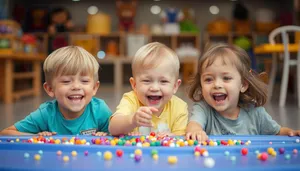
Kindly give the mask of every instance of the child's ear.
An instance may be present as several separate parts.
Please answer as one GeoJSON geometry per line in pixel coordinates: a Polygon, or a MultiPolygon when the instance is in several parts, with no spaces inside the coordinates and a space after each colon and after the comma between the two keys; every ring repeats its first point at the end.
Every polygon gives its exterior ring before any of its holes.
{"type": "Polygon", "coordinates": [[[43,87],[46,92],[50,97],[54,98],[54,94],[55,96],[54,91],[52,87],[49,83],[45,82],[43,85],[43,87]]]}
{"type": "Polygon", "coordinates": [[[241,90],[241,94],[242,93],[246,92],[249,87],[249,83],[246,81],[245,80],[242,84],[241,88],[240,92],[241,90]]]}
{"type": "Polygon", "coordinates": [[[132,88],[135,92],[136,86],[136,82],[134,78],[133,77],[132,78],[131,76],[129,80],[132,88]]]}
{"type": "Polygon", "coordinates": [[[177,91],[182,82],[181,79],[178,79],[175,83],[174,86],[173,93],[174,95],[177,91]]]}
{"type": "Polygon", "coordinates": [[[100,83],[101,82],[97,81],[94,86],[93,91],[93,96],[95,96],[100,85],[100,83]]]}

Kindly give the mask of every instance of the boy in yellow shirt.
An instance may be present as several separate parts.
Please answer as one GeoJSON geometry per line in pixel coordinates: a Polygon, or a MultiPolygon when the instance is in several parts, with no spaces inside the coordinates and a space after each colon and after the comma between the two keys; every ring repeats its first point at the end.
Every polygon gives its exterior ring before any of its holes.
{"type": "Polygon", "coordinates": [[[110,119],[109,132],[115,136],[124,134],[135,135],[143,134],[147,136],[150,132],[154,132],[161,136],[168,135],[184,135],[188,117],[188,108],[187,103],[174,95],[177,91],[181,83],[180,78],[178,80],[180,64],[178,57],[173,50],[162,44],[157,42],[153,42],[141,47],[136,53],[132,61],[132,69],[133,77],[130,78],[130,83],[133,90],[124,94],[115,112],[110,119]]]}

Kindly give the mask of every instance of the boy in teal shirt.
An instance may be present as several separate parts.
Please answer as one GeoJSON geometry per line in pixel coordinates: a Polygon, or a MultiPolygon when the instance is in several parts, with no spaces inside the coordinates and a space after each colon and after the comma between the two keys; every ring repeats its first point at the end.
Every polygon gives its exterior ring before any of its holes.
{"type": "Polygon", "coordinates": [[[87,135],[95,135],[102,136],[107,135],[108,129],[109,119],[111,115],[111,111],[105,102],[101,99],[93,97],[96,93],[99,87],[98,75],[99,65],[95,57],[81,47],[73,46],[68,46],[59,49],[50,54],[44,62],[44,71],[46,81],[43,86],[45,90],[50,97],[55,98],[55,100],[43,103],[37,110],[33,112],[24,119],[5,129],[0,132],[0,135],[14,135],[37,134],[45,136],[49,136],[57,134],[66,135],[74,135],[78,134],[87,135]]]}

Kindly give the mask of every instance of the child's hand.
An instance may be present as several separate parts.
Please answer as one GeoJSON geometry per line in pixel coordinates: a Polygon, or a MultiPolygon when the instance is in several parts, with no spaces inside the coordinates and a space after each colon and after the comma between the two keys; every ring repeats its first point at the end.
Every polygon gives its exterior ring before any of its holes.
{"type": "Polygon", "coordinates": [[[201,130],[194,130],[196,131],[187,132],[186,134],[186,138],[187,140],[191,139],[194,140],[203,141],[201,142],[208,140],[208,137],[205,131],[201,130]]]}
{"type": "Polygon", "coordinates": [[[136,127],[144,126],[145,127],[152,127],[151,121],[152,117],[152,115],[154,112],[158,112],[158,109],[157,109],[153,107],[149,107],[143,106],[144,107],[140,107],[134,115],[132,119],[133,124],[137,126],[136,127]]]}
{"type": "Polygon", "coordinates": [[[300,136],[300,130],[291,130],[293,131],[289,131],[288,134],[290,136],[300,136]]]}
{"type": "Polygon", "coordinates": [[[106,136],[108,134],[105,132],[97,132],[92,135],[96,136],[106,136]]]}
{"type": "Polygon", "coordinates": [[[50,136],[58,134],[55,132],[51,132],[45,131],[43,132],[39,132],[38,135],[43,136],[50,136]]]}
{"type": "Polygon", "coordinates": [[[131,132],[127,134],[130,136],[139,136],[143,135],[139,132],[131,132]]]}

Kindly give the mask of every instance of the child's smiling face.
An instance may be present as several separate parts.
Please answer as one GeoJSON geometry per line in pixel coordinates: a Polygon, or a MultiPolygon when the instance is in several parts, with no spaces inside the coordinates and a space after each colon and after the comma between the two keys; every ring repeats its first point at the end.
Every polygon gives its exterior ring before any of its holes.
{"type": "Polygon", "coordinates": [[[238,105],[239,99],[239,95],[247,90],[248,84],[243,85],[241,76],[237,69],[233,64],[227,57],[223,58],[218,56],[215,61],[211,65],[207,66],[208,61],[205,61],[202,68],[202,73],[200,77],[201,84],[202,88],[201,92],[205,101],[219,113],[224,116],[230,116],[238,114],[239,109],[238,105]]]}
{"type": "Polygon", "coordinates": [[[99,82],[97,80],[96,84],[92,75],[83,75],[79,73],[75,75],[63,75],[55,77],[51,84],[54,86],[44,85],[44,86],[49,96],[56,98],[60,111],[66,119],[73,119],[78,117],[84,112],[86,105],[90,102],[92,98],[96,93],[99,86],[99,82]]]}
{"type": "Polygon", "coordinates": [[[157,67],[148,69],[143,69],[138,72],[135,77],[130,79],[130,83],[138,98],[141,103],[146,106],[152,106],[158,109],[159,113],[163,111],[164,106],[172,97],[176,92],[182,80],[177,79],[172,62],[168,60],[162,61],[157,67]]]}

